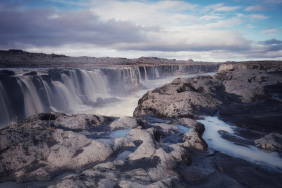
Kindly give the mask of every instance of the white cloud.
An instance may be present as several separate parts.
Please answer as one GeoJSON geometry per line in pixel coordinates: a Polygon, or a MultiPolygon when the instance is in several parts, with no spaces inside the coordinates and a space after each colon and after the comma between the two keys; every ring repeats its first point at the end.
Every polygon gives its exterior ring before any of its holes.
{"type": "Polygon", "coordinates": [[[255,28],[255,26],[251,24],[249,24],[248,23],[247,28],[255,28]]]}
{"type": "Polygon", "coordinates": [[[125,1],[127,2],[119,1],[108,1],[100,6],[94,6],[91,8],[94,13],[100,16],[101,19],[106,20],[114,19],[117,20],[128,20],[140,25],[170,25],[185,24],[189,24],[197,22],[198,18],[196,16],[187,14],[182,14],[182,11],[188,10],[190,11],[194,10],[197,6],[183,1],[162,1],[146,3],[135,1],[125,1]]]}
{"type": "MultiPolygon", "coordinates": [[[[188,59],[217,61],[234,60],[257,57],[279,56],[280,51],[268,52],[264,46],[254,46],[252,41],[247,40],[242,33],[236,32],[232,29],[240,30],[241,27],[244,32],[248,28],[254,28],[256,21],[261,21],[270,18],[262,14],[243,14],[240,6],[225,6],[225,3],[214,4],[204,7],[184,1],[176,1],[170,0],[164,1],[138,0],[69,0],[74,5],[83,6],[83,10],[79,11],[75,10],[64,10],[56,11],[51,9],[45,14],[50,18],[46,21],[41,17],[43,11],[39,10],[37,16],[33,13],[26,19],[19,19],[15,17],[16,22],[10,21],[16,25],[25,26],[17,30],[22,36],[25,34],[24,29],[30,31],[30,27],[36,33],[45,34],[34,38],[30,38],[32,35],[27,32],[26,39],[21,43],[27,50],[35,52],[56,53],[70,55],[82,55],[99,57],[104,56],[135,58],[142,56],[153,56],[180,59],[188,59]],[[53,32],[58,35],[54,38],[52,32],[53,32]],[[40,45],[36,44],[40,41],[40,45]],[[33,45],[26,45],[30,43],[33,45]]],[[[258,5],[246,7],[245,11],[256,11],[263,8],[258,5]]],[[[274,34],[279,30],[272,28],[263,31],[259,34],[274,34]]],[[[64,3],[68,4],[68,0],[50,0],[60,3],[64,3]]],[[[16,34],[15,42],[18,38],[19,34],[16,34]]],[[[11,18],[2,16],[2,19],[11,18]]],[[[7,36],[2,35],[2,39],[7,36]]],[[[4,39],[9,42],[12,40],[4,39]]],[[[2,27],[6,29],[9,27],[2,27]]]]}
{"type": "Polygon", "coordinates": [[[203,15],[205,16],[201,16],[200,19],[201,20],[208,20],[206,21],[215,20],[222,19],[222,17],[215,15],[203,15]]]}
{"type": "Polygon", "coordinates": [[[200,11],[203,12],[228,12],[237,10],[241,8],[240,6],[224,6],[223,2],[218,4],[209,5],[205,7],[200,11]]]}
{"type": "Polygon", "coordinates": [[[251,19],[256,20],[264,20],[268,19],[268,17],[264,15],[260,14],[251,14],[250,17],[251,19]]]}
{"type": "Polygon", "coordinates": [[[251,6],[250,6],[245,9],[247,11],[261,11],[266,10],[266,7],[260,4],[255,5],[251,6]]]}
{"type": "Polygon", "coordinates": [[[278,32],[278,30],[274,28],[269,28],[271,29],[262,30],[261,32],[264,34],[273,34],[278,32]]]}

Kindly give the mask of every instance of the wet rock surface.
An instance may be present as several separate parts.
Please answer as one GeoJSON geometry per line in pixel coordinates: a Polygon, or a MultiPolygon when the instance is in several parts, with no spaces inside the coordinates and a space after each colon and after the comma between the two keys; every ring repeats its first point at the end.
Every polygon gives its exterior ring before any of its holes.
{"type": "MultiPolygon", "coordinates": [[[[47,180],[51,178],[56,174],[61,173],[67,170],[75,170],[107,159],[113,152],[111,147],[98,141],[88,138],[84,135],[74,131],[80,125],[81,129],[85,128],[86,120],[89,116],[81,115],[74,116],[77,118],[70,117],[63,114],[56,113],[53,118],[51,113],[50,115],[51,119],[45,119],[46,114],[41,114],[37,116],[33,116],[21,122],[1,130],[0,145],[1,150],[0,167],[1,174],[0,181],[15,180],[19,182],[37,180],[47,180]],[[57,122],[57,120],[61,120],[61,125],[57,122]],[[67,124],[70,122],[74,124],[67,124]]],[[[99,126],[102,121],[97,121],[92,123],[99,126]]],[[[96,118],[100,116],[92,116],[96,118]]]]}
{"type": "MultiPolygon", "coordinates": [[[[213,187],[226,188],[265,187],[282,187],[282,170],[278,167],[270,167],[262,163],[256,163],[233,157],[208,147],[206,141],[202,138],[205,131],[205,125],[196,121],[203,115],[217,115],[230,124],[240,127],[240,131],[236,133],[243,137],[238,137],[221,129],[217,133],[224,139],[244,147],[256,144],[257,147],[272,151],[279,151],[281,156],[281,91],[280,87],[282,82],[279,68],[262,68],[256,69],[252,66],[245,68],[240,67],[235,69],[228,66],[221,68],[222,72],[214,76],[199,76],[187,79],[176,79],[172,83],[148,92],[139,100],[139,104],[134,113],[134,117],[124,117],[118,118],[85,114],[67,115],[60,113],[46,113],[33,116],[0,130],[0,182],[12,181],[20,183],[32,181],[50,180],[66,172],[72,172],[57,181],[43,184],[52,188],[67,187],[192,187],[202,188],[213,187]],[[245,86],[251,88],[246,90],[245,86]]],[[[0,183],[0,187],[6,185],[0,183]]]]}
{"type": "Polygon", "coordinates": [[[273,132],[282,133],[282,103],[281,99],[282,93],[281,87],[282,79],[281,62],[276,62],[270,65],[258,63],[256,67],[254,63],[239,63],[235,65],[225,64],[221,65],[220,72],[213,76],[201,76],[185,79],[176,79],[170,84],[165,85],[152,91],[149,91],[139,100],[138,105],[134,112],[134,117],[141,117],[146,114],[150,114],[162,118],[175,118],[188,117],[193,119],[197,119],[202,115],[219,115],[225,121],[237,126],[260,131],[268,133],[273,132]]]}
{"type": "Polygon", "coordinates": [[[102,116],[90,115],[72,115],[68,116],[60,113],[46,113],[33,116],[16,124],[1,130],[0,144],[1,148],[0,169],[1,170],[0,181],[12,181],[21,182],[49,180],[53,178],[57,175],[66,172],[74,172],[76,173],[65,177],[50,187],[60,187],[64,186],[79,187],[112,187],[116,186],[125,187],[136,185],[141,186],[147,186],[151,185],[164,187],[179,179],[179,175],[175,170],[179,164],[188,165],[191,163],[190,156],[186,149],[177,143],[169,145],[163,144],[160,139],[160,134],[172,134],[159,127],[156,129],[154,124],[130,117],[115,118],[102,116]],[[118,131],[129,130],[125,135],[119,136],[111,136],[113,132],[118,131]]]}
{"type": "MultiPolygon", "coordinates": [[[[259,182],[265,187],[269,185],[276,187],[281,186],[280,178],[282,173],[278,169],[274,171],[259,165],[225,155],[212,149],[206,150],[207,144],[201,139],[205,129],[203,124],[188,118],[181,118],[176,121],[172,120],[163,120],[148,116],[143,119],[128,117],[117,118],[91,115],[73,115],[69,116],[58,113],[52,114],[40,114],[27,119],[17,124],[1,130],[1,150],[0,167],[1,173],[0,182],[7,181],[25,182],[25,186],[32,180],[44,181],[54,179],[57,175],[67,172],[72,172],[71,174],[64,176],[57,181],[43,184],[52,188],[63,187],[181,187],[251,187],[256,187],[257,185],[253,179],[260,178],[259,182]],[[111,137],[112,132],[130,130],[120,137],[111,137]],[[197,138],[201,141],[202,148],[198,146],[197,138]],[[246,170],[248,177],[241,177],[246,170]],[[187,138],[190,132],[194,133],[191,138],[187,138]]],[[[36,184],[35,186],[31,187],[41,187],[36,184]]]]}

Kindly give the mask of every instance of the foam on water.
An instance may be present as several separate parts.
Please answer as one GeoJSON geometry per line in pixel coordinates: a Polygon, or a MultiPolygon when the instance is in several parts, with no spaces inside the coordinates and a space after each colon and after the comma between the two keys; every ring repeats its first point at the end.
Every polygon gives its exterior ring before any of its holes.
{"type": "MultiPolygon", "coordinates": [[[[277,167],[282,168],[282,159],[277,152],[267,153],[261,151],[254,146],[249,146],[249,147],[237,145],[227,140],[223,139],[219,133],[218,132],[219,130],[223,130],[229,133],[234,135],[234,131],[231,126],[215,117],[208,116],[203,120],[199,120],[197,121],[205,125],[205,131],[203,137],[207,143],[209,147],[210,147],[217,150],[232,156],[244,159],[253,162],[258,163],[264,165],[277,167]]],[[[245,138],[240,138],[243,139],[245,138]]]]}

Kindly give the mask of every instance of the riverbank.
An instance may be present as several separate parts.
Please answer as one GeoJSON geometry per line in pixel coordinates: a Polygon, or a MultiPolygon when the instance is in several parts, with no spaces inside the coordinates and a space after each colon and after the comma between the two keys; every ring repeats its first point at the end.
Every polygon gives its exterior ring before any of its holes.
{"type": "Polygon", "coordinates": [[[281,187],[282,172],[281,167],[281,117],[281,91],[279,85],[282,81],[281,71],[279,67],[263,68],[251,65],[251,68],[240,68],[245,66],[226,68],[214,76],[207,75],[176,79],[171,83],[147,92],[139,101],[133,117],[112,117],[82,114],[78,115],[67,115],[60,113],[45,113],[32,116],[22,121],[0,130],[1,158],[0,175],[1,187],[9,186],[16,187],[26,186],[39,187],[34,181],[44,181],[44,186],[55,187],[71,186],[76,187],[228,187],[281,187]],[[51,181],[54,177],[57,181],[51,181]],[[254,154],[256,158],[249,154],[254,154]]]}

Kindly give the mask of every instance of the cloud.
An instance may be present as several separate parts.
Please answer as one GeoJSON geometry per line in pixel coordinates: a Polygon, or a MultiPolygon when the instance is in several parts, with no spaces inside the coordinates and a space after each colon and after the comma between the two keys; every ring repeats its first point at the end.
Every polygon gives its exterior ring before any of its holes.
{"type": "Polygon", "coordinates": [[[275,39],[272,39],[268,40],[258,42],[261,44],[268,45],[273,45],[282,44],[282,41],[280,40],[275,39]]]}
{"type": "Polygon", "coordinates": [[[79,11],[58,12],[50,10],[35,10],[30,10],[18,12],[6,11],[0,12],[0,21],[1,25],[0,32],[0,45],[13,47],[20,44],[24,45],[43,46],[52,46],[75,43],[89,43],[103,46],[104,45],[109,45],[117,43],[128,43],[141,41],[145,40],[144,32],[148,32],[158,30],[158,27],[145,27],[139,26],[127,21],[120,21],[112,20],[101,22],[98,16],[87,10],[79,11]]]}
{"type": "Polygon", "coordinates": [[[248,23],[247,28],[255,28],[255,26],[251,24],[249,24],[248,23]]]}
{"type": "Polygon", "coordinates": [[[273,39],[269,39],[271,40],[267,40],[258,42],[260,44],[265,46],[266,50],[266,52],[274,51],[278,51],[282,50],[282,42],[281,40],[273,39]]]}
{"type": "MultiPolygon", "coordinates": [[[[200,59],[224,59],[258,57],[268,57],[272,54],[276,57],[281,51],[278,44],[256,43],[245,38],[243,33],[246,26],[254,29],[252,22],[269,19],[267,15],[249,13],[245,15],[242,13],[243,7],[237,6],[227,6],[223,3],[206,6],[202,4],[194,4],[183,1],[176,1],[170,0],[164,1],[142,0],[58,0],[27,1],[19,0],[12,0],[13,3],[0,3],[0,49],[15,48],[27,49],[34,52],[59,53],[69,55],[112,56],[126,57],[153,56],[187,59],[191,58],[200,59]]],[[[261,32],[265,34],[279,32],[273,28],[261,32]]],[[[245,9],[251,11],[258,10],[260,6],[253,6],[245,9]]],[[[267,42],[277,43],[280,40],[267,42]]],[[[256,27],[262,27],[257,23],[256,27]]]]}
{"type": "Polygon", "coordinates": [[[200,11],[203,12],[228,12],[237,10],[241,8],[240,6],[224,6],[223,2],[218,4],[209,5],[205,7],[200,11]]]}
{"type": "Polygon", "coordinates": [[[267,9],[266,6],[259,4],[251,6],[250,6],[245,9],[247,11],[263,11],[267,9]]]}
{"type": "Polygon", "coordinates": [[[197,6],[183,1],[161,1],[144,3],[139,1],[109,1],[99,6],[94,6],[90,9],[96,14],[103,20],[108,20],[112,19],[119,20],[125,20],[130,21],[136,23],[140,25],[145,25],[149,26],[156,25],[162,26],[181,25],[186,24],[197,23],[198,19],[197,16],[191,15],[192,14],[183,13],[183,11],[194,11],[197,6]]]}
{"type": "Polygon", "coordinates": [[[222,17],[215,15],[206,15],[201,17],[200,16],[200,20],[208,20],[206,21],[215,20],[222,19],[222,17]]]}
{"type": "Polygon", "coordinates": [[[208,51],[220,50],[231,51],[240,51],[245,50],[249,48],[249,41],[248,41],[235,32],[216,30],[199,30],[195,32],[188,30],[179,30],[181,31],[176,31],[172,33],[153,33],[150,37],[150,43],[145,42],[120,45],[118,44],[117,49],[130,50],[153,51],[156,51],[208,51]]]}
{"type": "Polygon", "coordinates": [[[249,17],[254,20],[264,20],[268,19],[268,17],[264,15],[260,14],[251,14],[249,17]]]}
{"type": "Polygon", "coordinates": [[[262,30],[261,33],[266,34],[273,34],[278,32],[278,30],[274,28],[269,28],[271,29],[262,30]]]}

